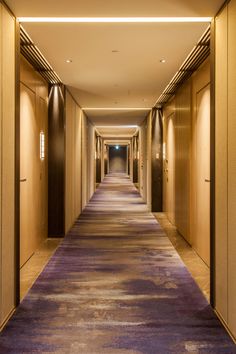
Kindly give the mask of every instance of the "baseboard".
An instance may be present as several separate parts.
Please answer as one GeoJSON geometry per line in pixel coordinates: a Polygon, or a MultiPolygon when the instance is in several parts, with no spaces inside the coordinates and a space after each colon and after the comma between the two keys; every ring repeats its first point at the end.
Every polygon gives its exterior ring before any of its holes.
{"type": "Polygon", "coordinates": [[[2,331],[10,319],[14,313],[16,309],[15,307],[7,316],[4,320],[2,324],[0,326],[0,332],[2,331]]]}
{"type": "Polygon", "coordinates": [[[214,310],[214,311],[216,315],[226,330],[235,344],[236,344],[236,339],[233,334],[229,328],[227,324],[219,312],[215,309],[214,310]]]}

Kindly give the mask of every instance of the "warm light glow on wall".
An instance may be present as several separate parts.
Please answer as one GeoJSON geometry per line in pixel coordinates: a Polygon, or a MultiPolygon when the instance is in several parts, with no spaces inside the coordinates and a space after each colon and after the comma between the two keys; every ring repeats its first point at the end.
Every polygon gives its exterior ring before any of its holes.
{"type": "Polygon", "coordinates": [[[212,17],[18,17],[19,22],[24,23],[28,22],[47,23],[173,23],[194,22],[194,23],[201,22],[199,23],[211,22],[212,17]]]}
{"type": "Polygon", "coordinates": [[[41,131],[40,134],[40,159],[42,162],[45,158],[45,135],[43,131],[41,131]]]}
{"type": "Polygon", "coordinates": [[[166,143],[163,143],[163,160],[167,159],[166,158],[166,143]]]}

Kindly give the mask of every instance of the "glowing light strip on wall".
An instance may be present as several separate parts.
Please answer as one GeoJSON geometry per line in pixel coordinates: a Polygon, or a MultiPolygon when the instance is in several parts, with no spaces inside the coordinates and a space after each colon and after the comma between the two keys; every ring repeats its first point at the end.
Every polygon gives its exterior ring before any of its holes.
{"type": "Polygon", "coordinates": [[[41,131],[40,134],[40,159],[42,162],[45,158],[45,135],[43,131],[41,131]]]}
{"type": "Polygon", "coordinates": [[[18,17],[18,20],[22,23],[32,22],[43,23],[170,23],[197,22],[204,23],[211,22],[212,18],[210,17],[18,17]]]}

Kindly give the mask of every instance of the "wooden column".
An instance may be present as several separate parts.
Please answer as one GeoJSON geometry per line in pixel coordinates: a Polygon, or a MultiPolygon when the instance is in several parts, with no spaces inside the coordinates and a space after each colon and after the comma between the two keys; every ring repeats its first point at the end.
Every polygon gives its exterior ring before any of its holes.
{"type": "Polygon", "coordinates": [[[64,129],[65,121],[65,90],[64,86],[52,85],[49,90],[49,111],[48,134],[49,138],[48,141],[48,181],[49,185],[48,192],[48,233],[50,237],[64,236],[65,232],[65,210],[64,212],[65,204],[65,133],[64,129]]]}
{"type": "Polygon", "coordinates": [[[151,155],[152,177],[152,194],[151,192],[152,198],[152,211],[157,212],[162,211],[162,178],[163,170],[162,151],[163,133],[162,120],[161,111],[154,109],[152,116],[152,140],[151,145],[152,151],[151,155]]]}

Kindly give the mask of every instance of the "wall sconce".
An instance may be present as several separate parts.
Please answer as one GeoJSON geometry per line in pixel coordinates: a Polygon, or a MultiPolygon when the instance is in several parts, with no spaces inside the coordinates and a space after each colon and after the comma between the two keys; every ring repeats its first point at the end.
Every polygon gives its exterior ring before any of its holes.
{"type": "Polygon", "coordinates": [[[166,143],[163,143],[163,160],[167,159],[166,158],[166,143]]]}
{"type": "Polygon", "coordinates": [[[42,162],[45,158],[45,135],[43,131],[41,131],[40,134],[40,159],[42,162]]]}

